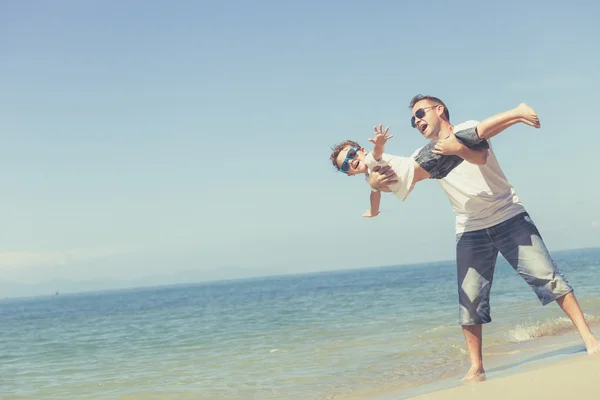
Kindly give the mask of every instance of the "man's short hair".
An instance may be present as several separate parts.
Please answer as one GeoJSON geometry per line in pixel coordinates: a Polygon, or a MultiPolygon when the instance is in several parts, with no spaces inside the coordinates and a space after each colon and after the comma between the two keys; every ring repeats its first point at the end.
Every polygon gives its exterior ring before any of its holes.
{"type": "Polygon", "coordinates": [[[436,105],[442,105],[444,108],[444,114],[449,123],[450,120],[448,108],[442,100],[436,97],[427,95],[417,94],[418,95],[414,96],[410,102],[409,107],[410,108],[412,109],[417,102],[424,100],[428,100],[436,105]]]}
{"type": "Polygon", "coordinates": [[[347,140],[331,148],[332,149],[332,153],[330,157],[330,159],[333,165],[336,170],[339,170],[339,166],[337,164],[337,158],[339,154],[344,148],[349,147],[361,147],[359,144],[354,141],[348,140],[347,140]]]}

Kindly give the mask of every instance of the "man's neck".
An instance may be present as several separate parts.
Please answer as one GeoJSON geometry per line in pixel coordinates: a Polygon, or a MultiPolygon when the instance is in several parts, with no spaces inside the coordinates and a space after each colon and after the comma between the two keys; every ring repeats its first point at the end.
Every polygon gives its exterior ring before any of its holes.
{"type": "Polygon", "coordinates": [[[444,139],[451,135],[453,132],[454,126],[452,125],[448,122],[445,121],[441,124],[441,128],[437,138],[437,140],[444,139]]]}

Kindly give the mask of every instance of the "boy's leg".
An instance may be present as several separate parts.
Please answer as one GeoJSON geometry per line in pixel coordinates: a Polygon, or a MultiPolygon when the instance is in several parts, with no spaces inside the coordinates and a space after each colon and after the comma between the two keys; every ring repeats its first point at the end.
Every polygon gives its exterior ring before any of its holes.
{"type": "MultiPolygon", "coordinates": [[[[421,149],[415,157],[415,162],[429,174],[431,179],[440,179],[444,177],[453,169],[463,161],[463,159],[455,155],[446,155],[434,154],[433,152],[436,143],[435,141],[431,141],[421,149]]],[[[414,173],[418,173],[416,169],[414,173]]]]}
{"type": "MultiPolygon", "coordinates": [[[[519,107],[496,115],[485,119],[478,126],[458,131],[454,133],[457,140],[472,149],[486,149],[490,147],[486,140],[518,122],[527,122],[526,115],[534,115],[537,122],[537,116],[533,110],[523,102],[519,107]]],[[[455,155],[447,156],[432,153],[435,146],[436,141],[432,141],[422,148],[415,158],[416,162],[429,173],[432,179],[441,179],[447,176],[449,172],[461,163],[463,159],[455,155]]]]}
{"type": "Polygon", "coordinates": [[[478,150],[483,149],[489,149],[489,143],[485,139],[481,139],[478,134],[477,127],[473,127],[465,129],[455,132],[454,134],[457,140],[466,146],[472,149],[478,150]]]}
{"type": "Polygon", "coordinates": [[[542,304],[545,305],[555,300],[571,320],[577,329],[589,354],[595,354],[600,353],[600,346],[585,319],[573,292],[573,288],[566,280],[551,257],[536,226],[527,213],[522,213],[493,227],[495,233],[492,237],[496,246],[505,258],[530,286],[542,304]]]}
{"type": "Polygon", "coordinates": [[[520,122],[539,128],[540,124],[539,119],[535,111],[531,107],[522,102],[519,106],[511,110],[506,111],[484,119],[477,127],[477,132],[480,139],[489,139],[511,126],[520,122]]]}
{"type": "Polygon", "coordinates": [[[474,149],[485,149],[489,148],[489,144],[484,140],[489,139],[513,125],[520,122],[539,128],[540,126],[538,117],[534,110],[526,104],[524,102],[514,109],[500,113],[485,119],[479,123],[476,128],[470,128],[455,132],[456,138],[467,147],[474,149]]]}
{"type": "Polygon", "coordinates": [[[491,322],[490,307],[489,300],[498,250],[494,247],[486,229],[463,233],[457,235],[456,257],[457,261],[457,275],[459,299],[459,323],[462,327],[471,363],[470,369],[462,380],[480,379],[484,374],[482,350],[482,325],[491,322]]]}

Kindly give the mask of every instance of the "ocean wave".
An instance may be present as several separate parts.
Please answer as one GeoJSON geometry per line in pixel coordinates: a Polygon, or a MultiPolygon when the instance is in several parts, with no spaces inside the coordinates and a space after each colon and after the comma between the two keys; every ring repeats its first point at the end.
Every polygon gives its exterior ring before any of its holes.
{"type": "Polygon", "coordinates": [[[431,333],[436,332],[442,330],[451,329],[455,329],[456,327],[456,325],[441,325],[425,331],[427,333],[431,333]]]}
{"type": "MultiPolygon", "coordinates": [[[[511,342],[523,342],[543,337],[557,336],[576,329],[568,317],[560,317],[554,319],[542,321],[538,321],[525,324],[519,324],[513,329],[506,334],[507,340],[511,342]]],[[[589,315],[584,315],[588,323],[600,322],[600,317],[589,315]]]]}

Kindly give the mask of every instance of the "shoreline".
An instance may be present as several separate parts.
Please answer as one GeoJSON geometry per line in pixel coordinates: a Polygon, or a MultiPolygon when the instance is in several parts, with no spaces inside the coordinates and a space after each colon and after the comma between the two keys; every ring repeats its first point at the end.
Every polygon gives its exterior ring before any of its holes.
{"type": "Polygon", "coordinates": [[[596,379],[600,373],[600,357],[583,354],[578,354],[544,365],[537,365],[537,367],[506,376],[501,376],[474,384],[468,384],[408,398],[416,400],[444,400],[457,399],[466,400],[485,399],[489,400],[512,399],[518,400],[536,397],[550,399],[558,399],[571,397],[579,400],[598,399],[600,389],[596,379]]]}
{"type": "Polygon", "coordinates": [[[598,399],[600,390],[594,379],[600,375],[600,355],[589,357],[577,333],[572,332],[559,336],[537,339],[517,345],[521,349],[488,355],[486,364],[486,380],[478,383],[463,383],[459,381],[462,376],[458,375],[397,391],[379,395],[372,400],[413,400],[490,399],[529,399],[533,395],[544,396],[549,399],[560,398],[564,396],[574,396],[579,400],[598,399]]]}

